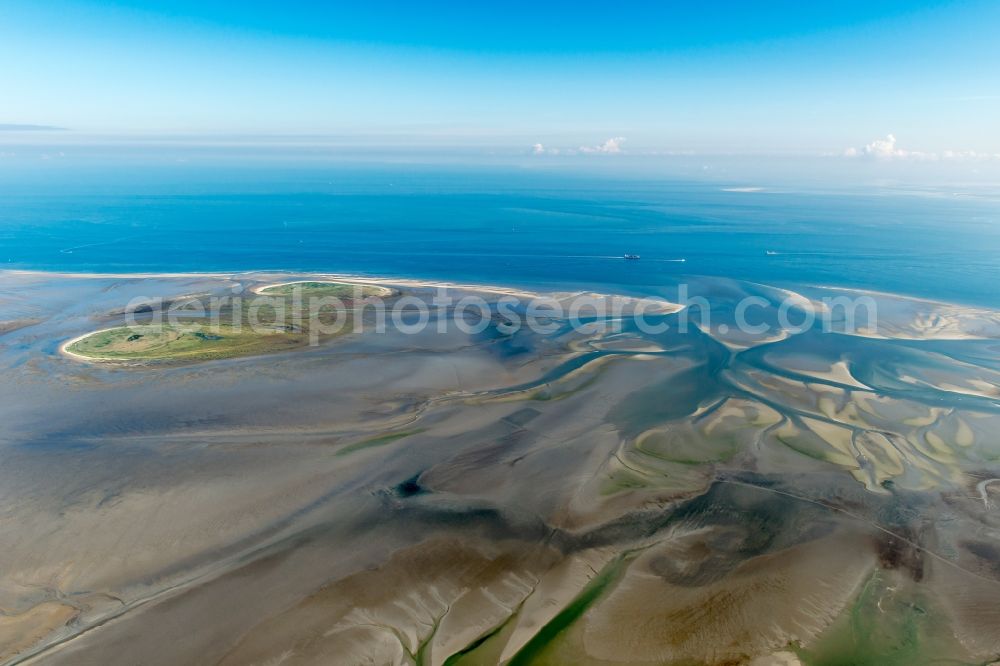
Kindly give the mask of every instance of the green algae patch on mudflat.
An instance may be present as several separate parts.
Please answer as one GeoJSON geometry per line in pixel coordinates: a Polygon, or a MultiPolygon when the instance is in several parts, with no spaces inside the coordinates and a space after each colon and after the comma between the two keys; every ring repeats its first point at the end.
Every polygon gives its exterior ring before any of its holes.
{"type": "Polygon", "coordinates": [[[146,325],[124,326],[95,332],[72,342],[64,348],[67,353],[90,360],[119,361],[200,361],[262,354],[305,346],[310,341],[305,331],[280,328],[264,328],[236,327],[229,325],[187,324],[182,326],[166,325],[146,325]]]}
{"type": "Polygon", "coordinates": [[[555,664],[566,663],[558,653],[558,639],[583,616],[586,611],[610,588],[621,579],[637,551],[626,551],[607,564],[584,588],[577,597],[549,622],[543,626],[539,630],[509,662],[507,666],[527,666],[531,664],[555,664]]]}
{"type": "Polygon", "coordinates": [[[423,429],[411,430],[374,436],[346,446],[337,451],[336,456],[348,455],[357,451],[386,445],[401,439],[423,432],[423,429]]]}
{"type": "Polygon", "coordinates": [[[864,585],[854,602],[813,645],[795,650],[803,663],[809,666],[905,666],[921,663],[938,663],[957,664],[966,663],[954,657],[965,652],[957,643],[949,629],[949,623],[917,587],[908,581],[900,580],[889,571],[876,570],[864,585]]]}
{"type": "Polygon", "coordinates": [[[517,626],[518,610],[500,625],[491,629],[481,636],[470,645],[459,652],[451,655],[444,662],[444,666],[482,666],[488,664],[502,663],[501,659],[504,648],[517,626]]]}
{"type": "Polygon", "coordinates": [[[733,435],[700,436],[695,432],[680,432],[668,429],[660,429],[646,432],[637,439],[634,447],[641,453],[670,462],[692,465],[726,461],[733,457],[740,449],[740,440],[733,435]]]}

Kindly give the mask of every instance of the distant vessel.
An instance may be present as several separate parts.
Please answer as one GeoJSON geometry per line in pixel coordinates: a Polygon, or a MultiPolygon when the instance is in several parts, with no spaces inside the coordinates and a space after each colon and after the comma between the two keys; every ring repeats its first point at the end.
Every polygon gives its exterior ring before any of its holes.
{"type": "Polygon", "coordinates": [[[778,252],[771,250],[767,250],[766,249],[765,254],[771,256],[778,255],[778,252]]]}
{"type": "Polygon", "coordinates": [[[636,254],[629,254],[627,253],[622,257],[626,260],[638,260],[640,259],[640,255],[636,254]]]}

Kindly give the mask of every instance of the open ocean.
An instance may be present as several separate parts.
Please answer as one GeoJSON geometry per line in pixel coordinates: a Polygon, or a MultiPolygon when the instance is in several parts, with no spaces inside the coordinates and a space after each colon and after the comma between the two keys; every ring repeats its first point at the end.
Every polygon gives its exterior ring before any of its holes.
{"type": "Polygon", "coordinates": [[[728,191],[725,183],[615,180],[511,170],[356,167],[251,168],[226,172],[188,168],[88,172],[39,172],[0,183],[0,263],[4,268],[88,272],[186,272],[276,269],[336,272],[526,286],[615,287],[640,293],[691,275],[721,276],[776,285],[838,285],[990,306],[1000,306],[1000,208],[996,198],[961,192],[903,190],[895,188],[728,191]],[[641,254],[640,262],[624,262],[623,253],[641,254]]]}

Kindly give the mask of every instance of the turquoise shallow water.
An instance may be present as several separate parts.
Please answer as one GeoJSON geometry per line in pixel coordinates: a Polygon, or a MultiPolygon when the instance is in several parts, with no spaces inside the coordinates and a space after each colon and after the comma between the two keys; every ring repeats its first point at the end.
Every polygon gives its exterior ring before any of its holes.
{"type": "Polygon", "coordinates": [[[316,166],[291,170],[260,167],[241,170],[147,169],[56,174],[4,184],[0,190],[0,262],[7,268],[94,272],[291,270],[328,271],[528,285],[618,286],[641,291],[682,280],[685,275],[715,275],[778,285],[823,284],[879,290],[961,302],[1000,305],[1000,216],[995,199],[879,188],[827,191],[772,188],[751,192],[725,191],[724,185],[699,182],[628,181],[518,171],[316,166]],[[639,262],[623,262],[623,253],[641,254],[639,262]]]}

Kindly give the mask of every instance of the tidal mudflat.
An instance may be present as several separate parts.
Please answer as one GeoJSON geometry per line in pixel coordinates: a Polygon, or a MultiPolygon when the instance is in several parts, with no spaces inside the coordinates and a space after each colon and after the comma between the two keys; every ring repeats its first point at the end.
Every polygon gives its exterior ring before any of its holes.
{"type": "MultiPolygon", "coordinates": [[[[342,277],[285,274],[93,276],[0,272],[0,516],[0,659],[11,664],[847,664],[990,663],[1000,656],[1000,480],[1000,312],[874,293],[879,319],[834,332],[774,324],[780,302],[814,303],[851,292],[821,288],[780,289],[719,279],[694,280],[691,292],[711,303],[712,322],[681,327],[685,309],[665,305],[650,316],[666,330],[645,331],[626,318],[618,327],[572,326],[554,316],[545,331],[515,325],[522,312],[490,317],[481,331],[441,325],[457,311],[434,309],[427,326],[344,332],[301,345],[295,330],[274,331],[274,340],[297,340],[286,348],[252,341],[238,353],[164,358],[95,358],[150,344],[142,331],[85,341],[96,331],[122,331],[124,305],[136,297],[260,293],[286,298],[283,286],[298,283],[336,297],[342,277]],[[754,296],[767,330],[747,332],[733,323],[738,301],[754,296]]],[[[430,301],[433,285],[370,280],[368,294],[430,301]]],[[[219,340],[178,337],[159,342],[185,352],[219,340]]],[[[455,287],[495,305],[509,290],[455,287]]]]}

